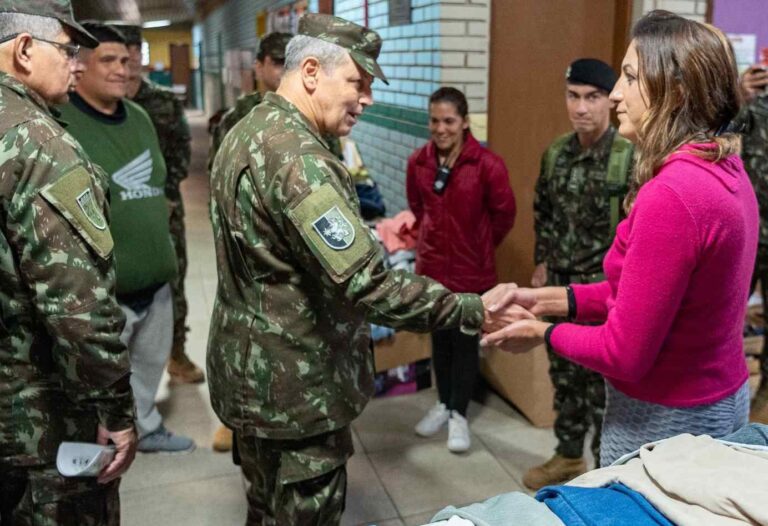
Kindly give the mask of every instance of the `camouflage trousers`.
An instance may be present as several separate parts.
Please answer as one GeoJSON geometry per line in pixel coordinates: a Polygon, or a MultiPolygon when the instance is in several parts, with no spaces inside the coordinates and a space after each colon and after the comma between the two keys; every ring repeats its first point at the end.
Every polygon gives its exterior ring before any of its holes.
{"type": "Polygon", "coordinates": [[[94,478],[65,478],[60,476],[54,467],[11,468],[0,465],[0,526],[120,526],[119,480],[106,485],[99,485],[94,478]]]}
{"type": "MultiPolygon", "coordinates": [[[[548,348],[548,354],[550,362],[550,376],[554,389],[554,409],[558,413],[553,427],[558,442],[556,453],[567,458],[579,458],[583,457],[584,440],[591,426],[594,426],[594,435],[590,445],[595,461],[595,466],[600,466],[599,454],[601,431],[606,402],[605,385],[604,379],[599,373],[589,370],[562,357],[548,348]]],[[[573,283],[590,283],[600,281],[605,278],[601,273],[576,275],[567,275],[551,272],[548,277],[549,284],[563,286],[573,283]]],[[[564,319],[550,319],[555,323],[564,319]]]]}
{"type": "Polygon", "coordinates": [[[760,357],[761,381],[761,387],[768,385],[768,247],[760,245],[758,248],[756,261],[750,289],[752,292],[759,280],[760,286],[760,292],[763,299],[763,315],[764,331],[763,336],[764,340],[763,351],[760,357]]]}
{"type": "Polygon", "coordinates": [[[173,342],[171,354],[171,359],[178,360],[183,356],[186,339],[186,320],[188,312],[188,306],[185,294],[184,283],[188,265],[184,219],[184,208],[181,194],[177,191],[173,196],[168,198],[168,204],[170,211],[169,225],[171,238],[176,255],[178,267],[178,273],[175,279],[171,281],[171,288],[173,304],[173,342]]]}
{"type": "Polygon", "coordinates": [[[548,349],[548,354],[550,361],[550,376],[555,390],[554,397],[554,409],[558,413],[553,427],[558,442],[556,453],[567,458],[581,458],[583,454],[584,441],[590,426],[594,426],[594,436],[590,446],[597,465],[599,466],[600,437],[605,409],[605,385],[602,375],[584,368],[560,356],[548,349]]]}
{"type": "Polygon", "coordinates": [[[247,492],[248,508],[247,526],[322,526],[339,525],[344,510],[347,484],[346,463],[353,450],[350,429],[346,427],[336,431],[298,440],[277,440],[265,439],[235,434],[243,473],[249,484],[247,492]]]}

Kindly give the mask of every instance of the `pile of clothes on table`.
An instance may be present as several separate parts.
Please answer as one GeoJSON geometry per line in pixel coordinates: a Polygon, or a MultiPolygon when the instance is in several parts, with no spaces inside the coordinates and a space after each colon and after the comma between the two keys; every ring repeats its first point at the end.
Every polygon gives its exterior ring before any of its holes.
{"type": "Polygon", "coordinates": [[[684,434],[646,445],[636,452],[625,456],[610,466],[589,472],[562,486],[549,486],[541,489],[534,498],[519,492],[500,495],[483,502],[460,508],[449,506],[434,516],[430,525],[451,526],[499,526],[503,525],[558,526],[652,525],[707,526],[768,525],[768,425],[751,424],[722,439],[684,434]]]}

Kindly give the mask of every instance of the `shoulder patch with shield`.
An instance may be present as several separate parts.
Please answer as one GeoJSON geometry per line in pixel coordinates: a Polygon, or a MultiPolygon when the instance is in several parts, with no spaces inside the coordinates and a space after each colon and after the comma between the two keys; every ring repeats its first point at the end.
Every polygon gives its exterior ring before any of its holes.
{"type": "Polygon", "coordinates": [[[93,226],[99,230],[105,230],[107,227],[107,223],[105,218],[95,201],[91,188],[87,188],[76,197],[77,204],[93,226]]]}
{"type": "Polygon", "coordinates": [[[333,280],[337,282],[345,281],[361,268],[377,251],[369,230],[351,208],[347,199],[330,183],[324,183],[302,198],[288,209],[287,214],[311,252],[333,280]]]}
{"type": "Polygon", "coordinates": [[[333,206],[312,223],[313,227],[327,245],[335,250],[343,250],[350,247],[354,241],[355,237],[355,231],[353,226],[340,210],[338,206],[333,206]]]}

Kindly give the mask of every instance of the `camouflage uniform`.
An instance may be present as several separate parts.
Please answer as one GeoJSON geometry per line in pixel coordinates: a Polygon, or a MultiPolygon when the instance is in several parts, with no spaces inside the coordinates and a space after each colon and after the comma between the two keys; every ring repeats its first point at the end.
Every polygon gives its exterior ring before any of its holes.
{"type": "MultiPolygon", "coordinates": [[[[750,104],[745,106],[739,116],[738,121],[745,127],[742,136],[742,159],[752,182],[757,196],[760,212],[760,230],[758,248],[752,287],[760,280],[762,297],[768,299],[768,93],[759,94],[750,104]]],[[[764,345],[764,349],[761,359],[762,386],[768,385],[768,345],[764,345]]],[[[763,312],[765,324],[764,342],[768,343],[768,308],[764,307],[763,312]]]]}
{"type": "Polygon", "coordinates": [[[187,258],[183,202],[179,184],[187,177],[191,153],[191,135],[181,102],[177,99],[171,91],[143,78],[139,89],[132,100],[141,106],[148,114],[157,132],[162,152],[167,168],[165,191],[170,213],[169,222],[171,237],[177,259],[179,272],[177,276],[171,283],[174,317],[173,344],[171,354],[171,360],[183,360],[186,335],[186,322],[188,307],[185,295],[184,284],[188,263],[187,258]]]}
{"type": "Polygon", "coordinates": [[[212,134],[212,141],[208,159],[208,170],[212,168],[215,155],[217,153],[226,134],[256,106],[262,102],[262,96],[257,90],[251,93],[243,95],[237,99],[235,106],[226,111],[222,116],[219,122],[213,127],[212,134]]]}
{"type": "MultiPolygon", "coordinates": [[[[263,98],[261,94],[257,91],[239,97],[234,107],[226,111],[212,131],[212,142],[208,160],[208,164],[209,172],[212,167],[215,155],[217,153],[226,134],[256,106],[262,102],[263,98]]],[[[323,137],[331,152],[337,157],[342,159],[343,157],[340,140],[332,136],[325,136],[323,137]]]]}
{"type": "Polygon", "coordinates": [[[133,427],[133,398],[130,388],[128,355],[119,338],[125,319],[114,297],[115,277],[112,256],[113,243],[105,216],[107,183],[104,173],[89,161],[79,144],[62,128],[39,96],[11,76],[0,72],[0,132],[3,146],[0,155],[0,205],[3,221],[0,237],[0,388],[0,523],[45,525],[64,524],[93,525],[119,524],[118,480],[104,487],[91,478],[62,478],[55,468],[56,451],[61,441],[95,442],[98,424],[114,432],[133,427]]]}
{"type": "MultiPolygon", "coordinates": [[[[536,236],[535,253],[535,264],[546,263],[548,271],[548,285],[562,286],[572,283],[588,283],[602,280],[602,260],[613,239],[610,217],[610,200],[606,180],[606,173],[616,130],[611,126],[592,148],[583,150],[575,133],[566,141],[551,170],[546,165],[547,153],[543,158],[536,190],[534,207],[536,236]]],[[[584,438],[590,426],[594,424],[596,431],[591,446],[595,459],[599,458],[600,432],[605,404],[605,390],[602,376],[565,359],[548,349],[551,366],[550,374],[555,390],[554,406],[558,414],[555,424],[555,434],[558,439],[557,454],[567,458],[582,458],[584,438]]]]}
{"type": "MultiPolygon", "coordinates": [[[[332,154],[312,124],[292,103],[272,92],[228,133],[213,164],[211,212],[217,255],[219,282],[209,338],[208,365],[212,404],[221,421],[236,432],[245,475],[251,480],[249,521],[263,520],[265,524],[338,524],[344,501],[346,460],[353,453],[349,424],[363,409],[373,392],[373,362],[367,321],[426,332],[441,327],[460,327],[467,333],[478,333],[483,321],[483,307],[478,295],[454,294],[432,280],[399,271],[386,271],[377,243],[359,215],[354,185],[343,164],[332,154]]],[[[341,26],[351,41],[364,40],[363,53],[377,57],[381,42],[376,33],[327,15],[306,15],[300,23],[300,30],[308,21],[341,26]]],[[[348,40],[337,43],[351,49],[348,40]]]]}

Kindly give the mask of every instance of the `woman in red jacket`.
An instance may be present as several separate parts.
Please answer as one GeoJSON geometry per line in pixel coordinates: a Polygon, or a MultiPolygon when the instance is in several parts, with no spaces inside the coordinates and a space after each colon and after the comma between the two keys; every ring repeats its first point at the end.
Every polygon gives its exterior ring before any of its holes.
{"type": "MultiPolygon", "coordinates": [[[[431,94],[429,108],[429,127],[432,140],[412,154],[408,161],[406,186],[409,205],[417,220],[419,235],[417,249],[416,272],[433,278],[455,292],[483,293],[497,284],[494,250],[513,225],[515,214],[515,199],[509,184],[507,169],[499,156],[480,145],[470,132],[467,101],[463,93],[455,88],[442,88],[431,94]]],[[[416,426],[415,431],[422,436],[433,436],[447,421],[449,425],[448,449],[455,453],[465,451],[471,446],[466,415],[478,370],[478,336],[464,334],[458,329],[446,329],[432,334],[433,364],[438,387],[439,401],[416,426]]]]}

